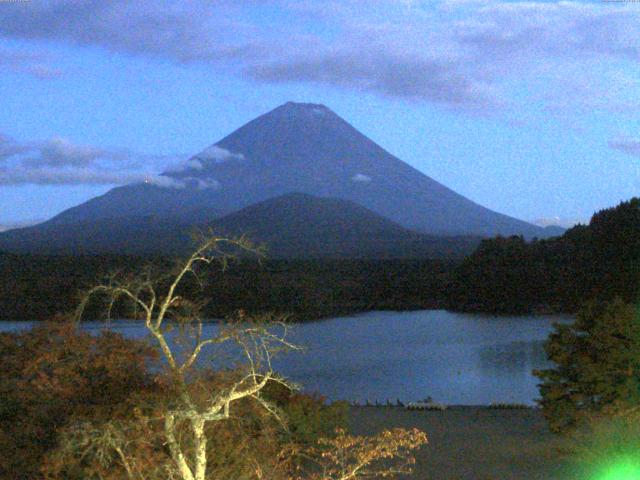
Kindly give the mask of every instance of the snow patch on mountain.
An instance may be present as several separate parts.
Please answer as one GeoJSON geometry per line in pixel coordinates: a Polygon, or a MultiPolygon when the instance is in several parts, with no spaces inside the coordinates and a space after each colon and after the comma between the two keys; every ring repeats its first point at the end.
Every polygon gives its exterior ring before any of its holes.
{"type": "Polygon", "coordinates": [[[239,153],[235,153],[216,145],[212,145],[194,157],[173,167],[168,169],[165,173],[172,174],[179,174],[191,170],[202,171],[208,161],[218,164],[233,160],[244,160],[245,158],[243,154],[239,153]]]}
{"type": "Polygon", "coordinates": [[[365,175],[361,173],[357,173],[351,177],[351,181],[358,183],[370,183],[372,179],[371,178],[370,176],[365,175]]]}

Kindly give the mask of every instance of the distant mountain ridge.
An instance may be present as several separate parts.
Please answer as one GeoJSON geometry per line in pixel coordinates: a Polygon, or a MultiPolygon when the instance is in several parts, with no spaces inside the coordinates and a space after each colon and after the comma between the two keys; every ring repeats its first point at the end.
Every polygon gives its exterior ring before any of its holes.
{"type": "MultiPolygon", "coordinates": [[[[120,228],[132,219],[153,218],[156,224],[196,225],[227,215],[263,201],[297,192],[317,197],[339,199],[354,203],[406,229],[428,235],[447,236],[467,236],[522,235],[528,238],[543,238],[559,233],[487,209],[465,198],[398,159],[370,140],[325,106],[289,102],[251,121],[189,160],[183,169],[163,173],[161,185],[138,183],[115,188],[104,194],[63,212],[50,220],[32,228],[0,233],[0,249],[11,238],[12,245],[20,244],[21,238],[35,249],[46,246],[46,233],[53,226],[67,225],[69,231],[77,231],[80,224],[102,223],[103,228],[120,228]],[[32,237],[38,230],[41,234],[40,244],[32,237]]],[[[73,245],[72,233],[66,233],[73,245]]],[[[156,227],[149,227],[151,235],[156,227]]]]}
{"type": "Polygon", "coordinates": [[[265,244],[269,258],[351,258],[355,259],[428,258],[459,258],[472,252],[480,242],[480,237],[433,237],[408,230],[350,201],[316,197],[305,194],[293,193],[260,202],[213,221],[195,225],[177,218],[159,218],[151,216],[121,217],[81,222],[73,225],[55,223],[8,232],[0,241],[4,248],[15,253],[37,252],[52,254],[100,254],[111,253],[134,254],[185,254],[190,250],[192,229],[210,229],[224,235],[232,236],[247,235],[253,242],[265,244]],[[46,245],[42,245],[43,234],[48,238],[46,245]]]}

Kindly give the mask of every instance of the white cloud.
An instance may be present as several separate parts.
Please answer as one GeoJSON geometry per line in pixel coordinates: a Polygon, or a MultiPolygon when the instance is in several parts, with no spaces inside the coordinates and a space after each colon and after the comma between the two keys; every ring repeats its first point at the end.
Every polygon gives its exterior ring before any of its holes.
{"type": "Polygon", "coordinates": [[[200,170],[204,167],[203,166],[202,162],[198,159],[190,159],[192,160],[188,160],[185,164],[185,169],[189,169],[200,170]]]}
{"type": "Polygon", "coordinates": [[[120,154],[89,146],[75,144],[66,139],[58,137],[55,137],[34,147],[34,156],[27,159],[26,163],[33,166],[84,166],[89,165],[104,157],[109,157],[120,156],[120,154]]]}
{"type": "Polygon", "coordinates": [[[220,183],[216,180],[212,178],[200,178],[187,176],[185,177],[171,177],[163,175],[148,175],[143,178],[143,183],[161,187],[178,189],[189,188],[201,190],[208,189],[217,189],[220,187],[220,183]]]}
{"type": "Polygon", "coordinates": [[[27,52],[19,50],[5,50],[0,50],[0,69],[15,73],[24,74],[42,80],[56,79],[62,75],[62,70],[53,66],[51,56],[45,53],[41,53],[27,52]]]}
{"type": "Polygon", "coordinates": [[[196,160],[205,161],[213,161],[216,163],[222,163],[231,160],[244,160],[244,154],[230,152],[229,150],[223,148],[216,145],[212,145],[203,151],[195,157],[196,160]]]}
{"type": "Polygon", "coordinates": [[[114,185],[145,181],[150,179],[159,184],[171,181],[164,177],[158,176],[157,172],[164,171],[168,165],[176,163],[177,155],[150,155],[119,148],[106,148],[77,144],[67,139],[56,137],[48,140],[20,142],[8,136],[0,134],[0,184],[9,185],[34,184],[67,184],[114,185]]]}
{"type": "Polygon", "coordinates": [[[40,223],[45,220],[30,220],[32,221],[27,221],[8,223],[4,223],[0,224],[0,232],[1,232],[14,229],[23,228],[40,223]]]}
{"type": "MultiPolygon", "coordinates": [[[[172,188],[181,189],[186,187],[186,184],[180,179],[176,179],[172,177],[165,176],[159,175],[144,175],[141,182],[145,184],[152,185],[165,188],[172,188]]],[[[140,183],[140,181],[132,182],[133,183],[140,183]]]]}
{"type": "Polygon", "coordinates": [[[27,184],[50,185],[76,185],[80,184],[95,185],[104,185],[123,184],[142,181],[147,177],[141,174],[130,172],[118,172],[108,171],[92,168],[58,169],[46,167],[34,168],[26,168],[20,166],[12,168],[0,168],[0,185],[18,185],[27,184]]]}
{"type": "Polygon", "coordinates": [[[588,224],[588,220],[573,218],[573,219],[558,217],[560,216],[554,216],[550,217],[543,217],[536,219],[531,223],[543,227],[553,226],[557,226],[565,228],[569,228],[579,223],[588,224]]]}
{"type": "Polygon", "coordinates": [[[204,166],[202,161],[198,158],[192,158],[186,161],[180,160],[174,165],[169,165],[166,169],[167,173],[175,174],[179,174],[186,171],[191,170],[202,170],[204,166]]]}
{"type": "Polygon", "coordinates": [[[220,188],[220,182],[212,178],[198,178],[190,177],[197,184],[195,185],[197,189],[216,189],[220,188]]]}
{"type": "MultiPolygon", "coordinates": [[[[628,5],[590,4],[575,2],[514,2],[488,1],[432,3],[437,7],[425,8],[417,1],[396,9],[380,0],[380,8],[359,9],[358,2],[345,1],[337,10],[342,15],[332,19],[339,34],[332,35],[333,41],[320,42],[247,67],[248,73],[258,80],[277,82],[310,82],[376,93],[409,100],[426,101],[452,108],[484,113],[511,108],[516,101],[514,85],[535,85],[535,96],[526,99],[570,111],[574,108],[598,108],[604,110],[640,109],[640,101],[630,99],[640,94],[640,85],[623,85],[615,78],[626,63],[631,70],[640,60],[640,9],[628,5]]],[[[331,7],[324,5],[327,11],[333,12],[334,1],[331,7]]]]}
{"type": "Polygon", "coordinates": [[[314,83],[408,100],[428,102],[450,108],[481,113],[503,110],[522,100],[514,86],[535,86],[536,96],[523,101],[539,101],[553,110],[571,111],[574,107],[640,111],[640,85],[614,86],[616,74],[604,79],[603,73],[637,69],[640,58],[640,6],[633,3],[558,1],[451,0],[428,2],[405,0],[264,0],[231,0],[178,2],[133,0],[52,0],[5,4],[0,11],[0,36],[19,40],[64,42],[74,45],[96,46],[126,54],[170,59],[179,64],[204,63],[224,71],[271,83],[299,82],[314,83]],[[257,19],[256,7],[272,19],[268,24],[257,19]]]}
{"type": "Polygon", "coordinates": [[[0,162],[14,156],[24,153],[31,150],[31,146],[24,144],[18,142],[12,138],[2,134],[0,134],[0,162]]]}
{"type": "Polygon", "coordinates": [[[372,179],[370,178],[372,177],[359,173],[357,173],[351,177],[352,182],[363,183],[370,183],[372,179]]]}
{"type": "Polygon", "coordinates": [[[83,45],[98,46],[114,51],[138,55],[159,56],[182,62],[190,62],[209,59],[234,58],[242,54],[242,49],[229,41],[237,24],[234,15],[229,16],[236,9],[232,0],[173,2],[162,0],[151,2],[143,0],[54,0],[34,1],[3,5],[0,11],[0,33],[11,38],[48,41],[59,41],[83,45]]]}
{"type": "Polygon", "coordinates": [[[609,147],[623,152],[631,155],[640,157],[640,139],[636,138],[631,138],[627,137],[625,138],[621,138],[610,140],[608,143],[609,147]]]}
{"type": "Polygon", "coordinates": [[[216,145],[209,147],[197,155],[185,161],[180,160],[177,164],[168,166],[166,170],[167,173],[172,173],[179,174],[193,170],[199,171],[204,169],[207,163],[213,162],[217,164],[226,162],[232,160],[244,160],[245,158],[243,154],[230,152],[230,151],[216,145]]]}
{"type": "Polygon", "coordinates": [[[86,168],[62,169],[45,167],[37,168],[23,168],[19,167],[11,169],[0,168],[0,185],[19,185],[26,184],[49,185],[76,185],[80,184],[93,185],[116,185],[138,183],[143,183],[164,188],[182,189],[186,188],[201,189],[216,189],[220,187],[219,182],[211,178],[184,177],[176,178],[163,175],[126,171],[108,171],[92,168],[86,168]]]}

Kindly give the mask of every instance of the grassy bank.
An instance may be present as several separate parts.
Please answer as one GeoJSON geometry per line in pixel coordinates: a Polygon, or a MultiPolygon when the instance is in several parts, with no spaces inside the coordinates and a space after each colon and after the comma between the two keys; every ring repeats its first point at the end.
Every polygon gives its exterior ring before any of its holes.
{"type": "Polygon", "coordinates": [[[351,428],[355,434],[372,434],[386,428],[400,427],[409,428],[416,427],[426,432],[430,443],[417,454],[416,470],[410,479],[453,480],[567,480],[567,469],[557,449],[562,447],[563,440],[549,432],[540,409],[493,409],[472,406],[450,408],[444,411],[410,411],[395,407],[350,407],[351,428]]]}

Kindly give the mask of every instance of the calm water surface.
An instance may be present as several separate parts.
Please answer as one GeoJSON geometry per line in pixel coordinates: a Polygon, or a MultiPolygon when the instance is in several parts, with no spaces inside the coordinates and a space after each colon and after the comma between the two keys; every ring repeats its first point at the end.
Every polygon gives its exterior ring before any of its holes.
{"type": "MultiPolygon", "coordinates": [[[[305,353],[291,352],[275,359],[274,364],[279,372],[302,386],[304,390],[318,392],[332,400],[343,399],[359,401],[394,401],[398,398],[406,402],[431,396],[435,401],[451,404],[488,404],[492,402],[514,402],[532,404],[539,397],[536,377],[531,376],[532,369],[550,367],[542,347],[554,321],[571,322],[571,317],[559,316],[496,317],[472,314],[461,314],[438,310],[410,312],[370,312],[352,316],[296,325],[291,329],[290,340],[306,347],[305,353]]],[[[140,324],[132,321],[116,321],[109,327],[129,337],[143,338],[146,332],[140,324]]],[[[29,322],[0,322],[0,330],[14,330],[31,327],[29,322]]],[[[102,322],[86,322],[84,328],[97,331],[104,327],[102,322]]],[[[215,324],[208,324],[206,329],[215,329],[215,324]]]]}

